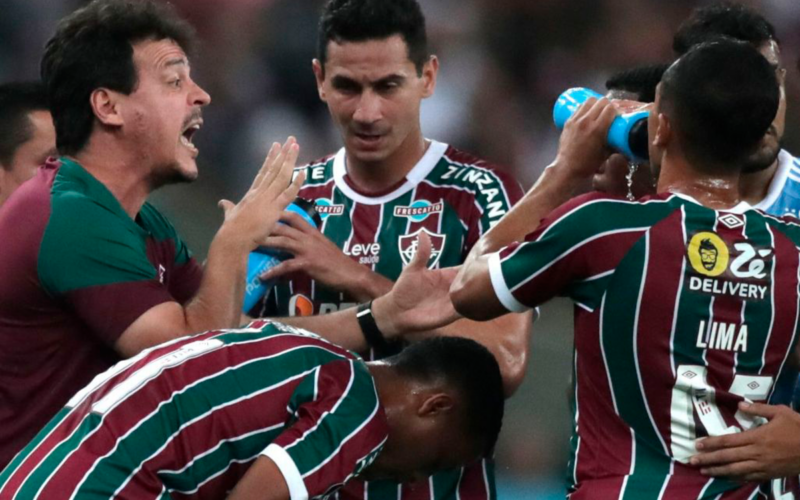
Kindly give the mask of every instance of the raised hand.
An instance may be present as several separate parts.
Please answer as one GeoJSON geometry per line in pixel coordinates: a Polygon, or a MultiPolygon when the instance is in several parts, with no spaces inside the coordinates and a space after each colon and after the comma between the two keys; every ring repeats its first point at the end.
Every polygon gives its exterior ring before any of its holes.
{"type": "Polygon", "coordinates": [[[291,179],[299,152],[299,148],[294,137],[289,137],[282,147],[278,142],[273,144],[260,170],[256,176],[250,188],[239,203],[235,204],[227,200],[221,200],[219,204],[226,214],[221,230],[228,237],[242,242],[249,251],[261,245],[270,233],[288,204],[293,201],[305,179],[304,172],[291,179]]]}

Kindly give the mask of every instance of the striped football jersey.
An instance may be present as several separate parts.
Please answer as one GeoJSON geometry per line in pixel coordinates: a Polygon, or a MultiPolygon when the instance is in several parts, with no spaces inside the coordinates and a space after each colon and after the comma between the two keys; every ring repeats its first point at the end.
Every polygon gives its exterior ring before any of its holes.
{"type": "MultiPolygon", "coordinates": [[[[321,231],[353,260],[394,281],[415,255],[418,235],[423,231],[429,234],[433,246],[429,266],[442,268],[460,265],[481,235],[497,223],[522,196],[521,186],[507,174],[486,162],[439,142],[431,141],[427,151],[402,182],[387,192],[369,196],[358,191],[347,175],[344,148],[333,156],[305,167],[306,181],[298,196],[314,201],[323,220],[321,231]]],[[[485,460],[478,464],[461,469],[436,474],[426,482],[402,485],[386,481],[363,483],[352,481],[339,495],[342,499],[441,500],[487,500],[496,498],[492,461],[485,460]]],[[[339,291],[326,288],[305,275],[294,275],[290,281],[275,285],[258,316],[283,316],[323,314],[355,306],[355,301],[339,291]]],[[[374,353],[364,353],[365,357],[372,359],[374,353]]]]}
{"type": "Polygon", "coordinates": [[[575,409],[569,479],[570,498],[671,499],[753,499],[762,486],[705,477],[688,465],[697,438],[740,431],[759,424],[736,410],[741,399],[778,403],[773,394],[776,379],[781,376],[797,342],[800,226],[795,219],[768,216],[743,204],[725,212],[708,209],[683,196],[668,193],[631,202],[594,193],[576,199],[555,210],[524,243],[511,245],[490,257],[490,276],[496,295],[508,309],[518,311],[540,304],[556,295],[566,295],[575,302],[575,409]]]}
{"type": "Polygon", "coordinates": [[[387,438],[387,424],[372,378],[365,364],[353,354],[312,334],[274,322],[256,321],[242,329],[214,331],[180,339],[147,350],[99,375],[72,398],[66,406],[0,474],[0,499],[97,499],[124,498],[147,499],[223,499],[259,455],[265,454],[276,462],[295,498],[326,498],[375,459],[387,438]]]}

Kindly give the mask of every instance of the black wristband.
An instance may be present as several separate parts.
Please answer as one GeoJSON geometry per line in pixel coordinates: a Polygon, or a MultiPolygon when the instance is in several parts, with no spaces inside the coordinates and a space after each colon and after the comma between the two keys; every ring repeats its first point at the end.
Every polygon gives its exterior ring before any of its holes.
{"type": "Polygon", "coordinates": [[[372,301],[358,304],[356,317],[361,330],[368,345],[377,351],[384,352],[388,349],[389,345],[377,325],[371,309],[372,305],[372,301]]]}

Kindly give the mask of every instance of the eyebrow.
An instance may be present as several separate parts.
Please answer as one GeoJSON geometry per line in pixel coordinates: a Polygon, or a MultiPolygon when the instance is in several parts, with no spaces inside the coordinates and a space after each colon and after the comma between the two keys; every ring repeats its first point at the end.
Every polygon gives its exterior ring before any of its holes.
{"type": "Polygon", "coordinates": [[[174,59],[167,60],[165,64],[164,65],[165,68],[180,65],[184,65],[188,66],[189,64],[188,60],[185,58],[172,58],[174,59]]]}
{"type": "MultiPolygon", "coordinates": [[[[393,82],[402,82],[406,80],[406,76],[399,74],[392,74],[373,81],[366,82],[370,87],[393,82]]],[[[356,84],[360,86],[361,83],[354,79],[343,75],[337,75],[332,77],[331,82],[336,85],[347,84],[356,84]]]]}

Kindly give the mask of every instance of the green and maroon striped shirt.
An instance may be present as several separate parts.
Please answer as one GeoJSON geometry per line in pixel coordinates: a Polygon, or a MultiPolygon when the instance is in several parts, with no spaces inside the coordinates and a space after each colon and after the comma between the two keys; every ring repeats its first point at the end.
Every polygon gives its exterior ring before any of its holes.
{"type": "MultiPolygon", "coordinates": [[[[502,218],[523,194],[520,186],[512,177],[495,166],[446,144],[432,140],[426,153],[401,182],[384,193],[369,195],[359,192],[347,175],[344,148],[334,156],[301,168],[306,169],[306,181],[298,196],[315,201],[323,220],[321,231],[353,260],[392,280],[396,279],[415,254],[418,234],[423,230],[429,233],[432,243],[430,266],[443,268],[460,265],[479,238],[502,218]]],[[[496,498],[493,465],[489,459],[476,465],[437,474],[423,483],[402,485],[386,481],[365,483],[353,482],[339,495],[342,499],[440,500],[487,500],[496,498]]],[[[276,285],[258,316],[285,316],[323,314],[355,306],[355,301],[339,291],[326,288],[304,275],[294,275],[291,280],[276,285]]],[[[372,358],[374,353],[365,353],[365,357],[372,358]]]]}
{"type": "Polygon", "coordinates": [[[569,478],[570,498],[669,499],[755,499],[761,486],[707,478],[688,465],[697,438],[742,431],[758,424],[736,410],[741,399],[781,403],[772,399],[776,379],[788,373],[786,363],[797,344],[800,226],[795,218],[778,219],[742,205],[726,212],[708,209],[681,195],[665,194],[633,202],[592,194],[575,199],[553,212],[524,243],[513,245],[490,257],[490,275],[496,295],[508,309],[517,311],[540,304],[557,295],[568,296],[575,302],[575,415],[569,478]]]}
{"type": "Polygon", "coordinates": [[[365,364],[353,354],[308,332],[267,321],[257,321],[241,329],[214,331],[180,339],[148,350],[107,370],[70,399],[67,405],[0,474],[0,499],[98,499],[123,498],[220,499],[229,492],[261,453],[275,461],[287,481],[292,499],[322,498],[333,493],[375,459],[388,436],[385,416],[372,378],[365,364]]]}
{"type": "Polygon", "coordinates": [[[186,302],[195,294],[203,271],[167,219],[146,202],[135,219],[131,219],[108,189],[77,163],[64,159],[50,161],[38,171],[36,176],[17,190],[0,211],[0,376],[0,468],[4,467],[11,459],[58,411],[74,393],[120,359],[111,347],[128,326],[151,307],[167,301],[186,302]]]}

